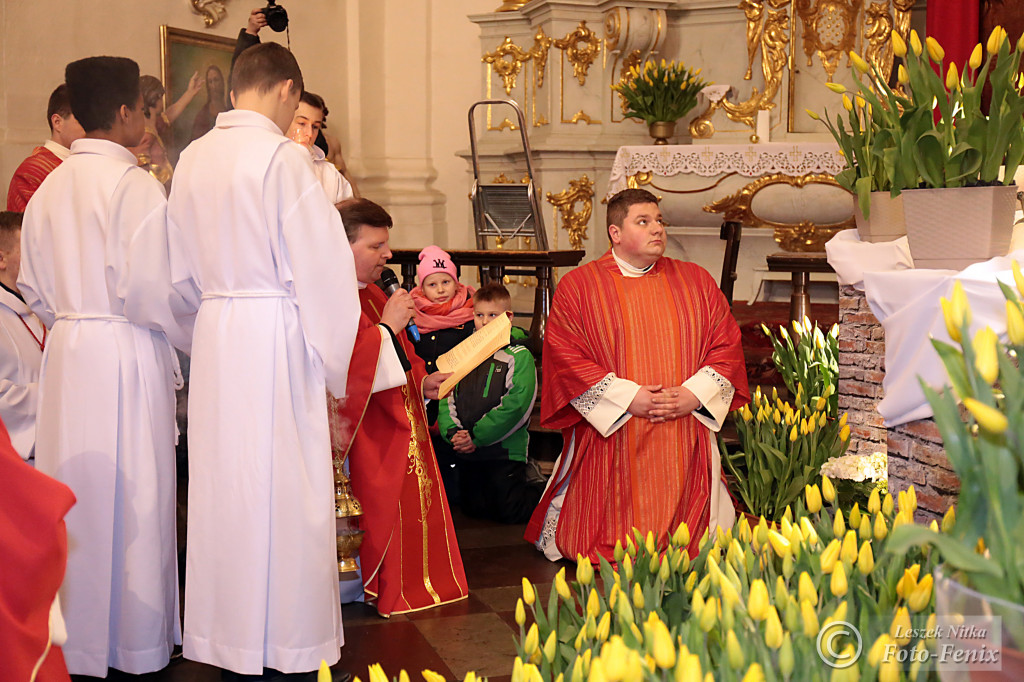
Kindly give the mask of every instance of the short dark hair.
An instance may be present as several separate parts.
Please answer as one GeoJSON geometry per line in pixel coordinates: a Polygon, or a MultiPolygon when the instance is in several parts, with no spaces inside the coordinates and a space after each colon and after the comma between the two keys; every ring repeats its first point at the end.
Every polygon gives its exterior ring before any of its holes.
{"type": "Polygon", "coordinates": [[[511,310],[511,296],[507,288],[499,282],[491,282],[478,289],[473,295],[473,301],[482,303],[491,302],[503,303],[511,310]]]}
{"type": "Polygon", "coordinates": [[[68,118],[72,113],[68,95],[68,90],[66,84],[62,84],[56,87],[49,97],[47,108],[47,122],[52,134],[53,131],[53,123],[52,119],[55,114],[59,115],[63,118],[68,118]]]}
{"type": "Polygon", "coordinates": [[[11,211],[0,211],[0,249],[9,249],[11,245],[10,243],[16,237],[22,226],[23,213],[11,211]]]}
{"type": "Polygon", "coordinates": [[[165,88],[159,79],[150,75],[143,75],[140,79],[140,89],[142,94],[143,104],[143,112],[148,117],[151,109],[155,107],[165,93],[165,88]]]}
{"type": "Polygon", "coordinates": [[[122,105],[135,109],[140,93],[140,72],[137,63],[130,59],[121,57],[99,56],[78,60],[67,65],[65,75],[71,110],[85,131],[110,130],[115,122],[117,113],[122,105]]]}
{"type": "Polygon", "coordinates": [[[617,193],[608,201],[606,215],[606,229],[614,225],[621,226],[629,212],[629,208],[634,205],[652,203],[656,205],[660,203],[658,198],[647,190],[631,188],[617,193]]]}
{"type": "Polygon", "coordinates": [[[300,100],[301,102],[318,109],[321,110],[323,117],[322,129],[326,128],[326,121],[329,111],[322,97],[314,93],[304,90],[301,95],[300,100]]]}
{"type": "Polygon", "coordinates": [[[345,228],[347,239],[351,243],[357,240],[361,226],[366,226],[390,229],[393,225],[392,219],[385,209],[374,202],[364,198],[353,198],[340,202],[337,206],[345,228]]]}
{"type": "Polygon", "coordinates": [[[256,44],[246,49],[239,55],[232,68],[230,80],[231,90],[237,94],[255,89],[261,96],[288,79],[293,81],[292,92],[303,92],[303,80],[300,68],[293,54],[286,47],[274,42],[256,44]]]}

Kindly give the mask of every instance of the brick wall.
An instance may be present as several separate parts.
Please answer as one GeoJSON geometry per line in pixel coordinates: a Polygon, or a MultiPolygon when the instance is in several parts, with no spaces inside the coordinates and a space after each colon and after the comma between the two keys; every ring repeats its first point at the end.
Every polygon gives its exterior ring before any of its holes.
{"type": "Polygon", "coordinates": [[[848,453],[868,455],[886,450],[887,433],[876,407],[883,396],[882,380],[884,376],[884,330],[871,311],[863,294],[851,286],[841,285],[839,296],[839,333],[838,338],[839,358],[838,404],[840,413],[847,412],[852,434],[848,453]]]}
{"type": "Polygon", "coordinates": [[[913,422],[887,430],[876,408],[883,395],[882,380],[884,376],[884,330],[871,311],[863,294],[850,286],[840,286],[839,311],[839,410],[848,412],[851,431],[850,453],[867,455],[879,451],[888,451],[889,488],[893,495],[914,484],[918,500],[918,521],[926,522],[943,514],[956,499],[960,485],[944,452],[940,435],[932,419],[913,422]]]}

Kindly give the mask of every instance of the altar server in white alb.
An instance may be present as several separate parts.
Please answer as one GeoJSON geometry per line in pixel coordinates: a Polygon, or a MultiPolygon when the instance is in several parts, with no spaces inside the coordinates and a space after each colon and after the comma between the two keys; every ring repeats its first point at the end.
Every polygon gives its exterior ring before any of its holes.
{"type": "Polygon", "coordinates": [[[322,660],[338,662],[343,638],[338,589],[333,473],[325,389],[343,396],[360,310],[353,259],[338,212],[332,207],[315,175],[308,151],[283,135],[293,119],[304,83],[294,56],[278,43],[264,43],[245,50],[233,65],[231,98],[236,109],[218,115],[215,129],[190,145],[181,155],[169,201],[168,228],[173,239],[180,235],[202,299],[195,321],[189,404],[189,511],[184,656],[249,676],[271,669],[287,673],[315,671],[322,660]]]}
{"type": "MultiPolygon", "coordinates": [[[[67,516],[68,567],[60,595],[69,635],[63,651],[70,673],[104,677],[109,667],[137,675],[166,667],[174,644],[180,640],[177,585],[175,527],[174,387],[179,376],[172,347],[155,319],[172,320],[171,309],[182,307],[154,284],[166,279],[166,200],[163,187],[144,170],[127,148],[138,144],[145,130],[137,63],[121,57],[92,57],[68,64],[65,74],[72,111],[87,135],[73,143],[70,157],[46,178],[27,206],[22,234],[19,288],[29,306],[50,329],[40,374],[36,451],[36,468],[71,487],[78,500],[67,516]],[[151,254],[141,246],[156,246],[151,254]]],[[[168,329],[177,339],[188,339],[188,330],[168,329]]]]}
{"type": "Polygon", "coordinates": [[[39,371],[47,331],[41,322],[30,310],[17,288],[20,259],[20,241],[22,213],[5,211],[0,213],[0,416],[10,436],[12,444],[20,457],[34,464],[35,429],[39,371]]]}

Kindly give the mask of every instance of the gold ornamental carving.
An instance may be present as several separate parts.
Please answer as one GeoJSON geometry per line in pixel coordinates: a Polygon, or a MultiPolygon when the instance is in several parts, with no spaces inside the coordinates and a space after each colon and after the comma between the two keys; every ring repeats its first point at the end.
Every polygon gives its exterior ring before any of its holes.
{"type": "Polygon", "coordinates": [[[581,86],[585,85],[589,69],[600,53],[601,45],[601,39],[592,31],[586,27],[586,20],[581,20],[578,27],[563,38],[553,40],[554,46],[560,49],[573,67],[574,75],[581,86]]]}
{"type": "MultiPolygon", "coordinates": [[[[733,121],[755,128],[757,111],[770,110],[776,106],[775,99],[780,89],[784,72],[789,62],[790,34],[791,18],[789,12],[790,0],[743,0],[740,6],[747,19],[747,37],[748,63],[751,68],[756,54],[760,49],[764,89],[753,88],[750,98],[744,102],[734,103],[725,98],[709,103],[708,109],[691,122],[690,133],[695,139],[711,137],[715,130],[710,118],[719,108],[733,121]]],[[[744,77],[750,79],[751,69],[744,77]]]]}
{"type": "Polygon", "coordinates": [[[569,180],[569,189],[554,194],[549,191],[546,195],[547,201],[557,208],[561,218],[562,227],[567,231],[571,248],[576,249],[584,249],[584,241],[587,236],[587,227],[593,212],[594,182],[585,174],[577,180],[569,180]],[[575,204],[581,204],[581,208],[577,212],[575,204]]]}
{"type": "Polygon", "coordinates": [[[222,20],[226,15],[227,11],[225,7],[226,0],[190,0],[191,8],[194,13],[202,16],[206,27],[212,27],[222,20]]]}
{"type": "Polygon", "coordinates": [[[813,66],[813,58],[816,53],[820,58],[827,77],[827,82],[831,82],[842,58],[854,49],[858,31],[858,16],[862,7],[862,0],[795,0],[795,9],[802,23],[802,44],[808,67],[813,66]]]}
{"type": "Polygon", "coordinates": [[[807,220],[797,224],[776,222],[762,218],[754,213],[751,208],[755,195],[767,186],[783,184],[800,189],[810,184],[821,184],[839,187],[833,176],[826,174],[809,174],[795,177],[782,174],[774,174],[759,177],[735,193],[703,207],[706,212],[723,214],[723,221],[735,221],[752,228],[773,228],[775,241],[786,251],[810,252],[823,251],[825,243],[841,230],[855,228],[854,216],[837,223],[817,224],[807,220]]]}
{"type": "Polygon", "coordinates": [[[491,65],[492,69],[501,77],[506,94],[510,95],[516,84],[516,80],[522,68],[523,64],[531,58],[531,53],[524,50],[513,42],[511,37],[507,36],[494,52],[487,53],[482,57],[482,61],[491,65]]]}
{"type": "Polygon", "coordinates": [[[549,50],[550,50],[553,40],[546,35],[542,27],[540,27],[534,37],[534,43],[530,51],[530,54],[534,64],[535,70],[535,82],[537,87],[543,87],[544,78],[549,50]]]}
{"type": "Polygon", "coordinates": [[[503,0],[501,5],[496,9],[494,11],[495,13],[516,11],[525,5],[530,0],[503,0]]]}

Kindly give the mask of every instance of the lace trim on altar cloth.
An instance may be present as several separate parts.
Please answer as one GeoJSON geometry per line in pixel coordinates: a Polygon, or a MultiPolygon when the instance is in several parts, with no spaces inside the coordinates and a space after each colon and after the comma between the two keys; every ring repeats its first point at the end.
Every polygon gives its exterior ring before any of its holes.
{"type": "Polygon", "coordinates": [[[602,399],[604,395],[616,378],[614,373],[609,373],[595,385],[579,396],[570,401],[571,404],[584,418],[590,413],[602,399]]]}
{"type": "Polygon", "coordinates": [[[650,146],[621,147],[616,157],[609,180],[609,194],[626,188],[626,178],[646,171],[662,178],[683,174],[692,174],[703,177],[711,177],[732,172],[750,178],[774,174],[800,176],[816,173],[836,174],[847,166],[834,143],[802,143],[798,146],[790,143],[769,143],[754,145],[673,146],[669,149],[650,146]]]}
{"type": "Polygon", "coordinates": [[[726,405],[731,405],[735,392],[735,388],[731,382],[711,367],[704,366],[698,372],[703,374],[715,382],[719,388],[722,402],[726,405]]]}

